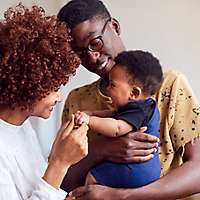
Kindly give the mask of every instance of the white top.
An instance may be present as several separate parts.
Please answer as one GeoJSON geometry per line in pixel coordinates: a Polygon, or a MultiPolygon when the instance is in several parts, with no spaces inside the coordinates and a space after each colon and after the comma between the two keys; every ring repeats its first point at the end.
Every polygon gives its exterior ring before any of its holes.
{"type": "Polygon", "coordinates": [[[32,127],[29,121],[30,120],[26,120],[22,126],[17,126],[9,124],[4,121],[0,119],[0,200],[28,200],[26,199],[35,200],[62,200],[66,197],[67,193],[61,189],[57,190],[46,182],[41,178],[44,174],[47,167],[47,163],[44,158],[41,151],[37,136],[32,127]]]}

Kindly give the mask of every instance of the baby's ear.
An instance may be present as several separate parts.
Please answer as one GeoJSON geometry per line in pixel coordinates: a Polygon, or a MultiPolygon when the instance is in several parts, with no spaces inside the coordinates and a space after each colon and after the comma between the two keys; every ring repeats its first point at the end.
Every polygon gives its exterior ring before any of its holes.
{"type": "Polygon", "coordinates": [[[137,86],[133,86],[130,96],[130,100],[132,100],[132,101],[137,99],[141,94],[142,92],[141,88],[137,86]]]}

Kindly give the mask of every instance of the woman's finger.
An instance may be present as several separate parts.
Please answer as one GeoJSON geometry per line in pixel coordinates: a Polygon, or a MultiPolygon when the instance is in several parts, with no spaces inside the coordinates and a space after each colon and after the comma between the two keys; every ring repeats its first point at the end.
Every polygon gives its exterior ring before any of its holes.
{"type": "Polygon", "coordinates": [[[77,134],[82,134],[86,135],[88,130],[88,126],[84,121],[77,130],[77,134]]]}
{"type": "Polygon", "coordinates": [[[65,138],[70,134],[74,127],[74,116],[72,113],[71,119],[69,123],[64,129],[62,132],[62,138],[65,138]]]}

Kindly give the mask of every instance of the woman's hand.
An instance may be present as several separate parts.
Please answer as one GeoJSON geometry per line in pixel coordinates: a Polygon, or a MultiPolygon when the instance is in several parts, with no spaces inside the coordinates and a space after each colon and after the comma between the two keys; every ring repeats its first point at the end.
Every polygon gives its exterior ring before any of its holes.
{"type": "Polygon", "coordinates": [[[146,130],[145,126],[139,130],[135,132],[132,132],[120,137],[114,138],[99,136],[96,140],[92,141],[90,145],[89,146],[89,154],[97,159],[97,162],[100,162],[104,160],[109,160],[115,162],[127,163],[132,162],[143,162],[148,160],[152,158],[155,152],[158,145],[159,139],[155,136],[148,134],[144,133],[146,130]]]}
{"type": "Polygon", "coordinates": [[[84,123],[77,129],[73,129],[74,127],[74,115],[72,115],[72,119],[68,122],[62,126],[58,133],[55,141],[52,148],[49,159],[49,163],[53,162],[57,162],[61,163],[66,166],[69,166],[76,163],[77,162],[87,155],[88,151],[88,147],[87,138],[86,133],[87,135],[88,126],[84,123]]]}
{"type": "Polygon", "coordinates": [[[43,177],[44,180],[51,185],[57,189],[61,187],[60,186],[66,174],[69,167],[77,162],[87,155],[88,147],[86,134],[88,129],[88,127],[84,122],[78,129],[74,129],[74,116],[72,116],[72,120],[63,125],[59,131],[55,141],[53,145],[52,150],[49,157],[49,164],[45,173],[43,177]]]}

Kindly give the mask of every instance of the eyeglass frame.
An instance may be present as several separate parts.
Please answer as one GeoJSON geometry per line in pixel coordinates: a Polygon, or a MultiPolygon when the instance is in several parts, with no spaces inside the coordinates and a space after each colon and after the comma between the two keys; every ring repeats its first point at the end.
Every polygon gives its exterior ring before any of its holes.
{"type": "Polygon", "coordinates": [[[109,22],[111,21],[111,18],[108,18],[105,23],[103,27],[100,35],[96,37],[91,40],[90,41],[87,47],[83,47],[82,49],[76,51],[75,49],[75,51],[79,56],[84,55],[89,51],[92,52],[97,52],[101,50],[103,48],[104,44],[102,37],[103,37],[108,23],[109,22]],[[95,50],[91,48],[90,47],[90,43],[95,40],[98,39],[100,40],[102,44],[101,48],[97,49],[99,50],[95,50]]]}

